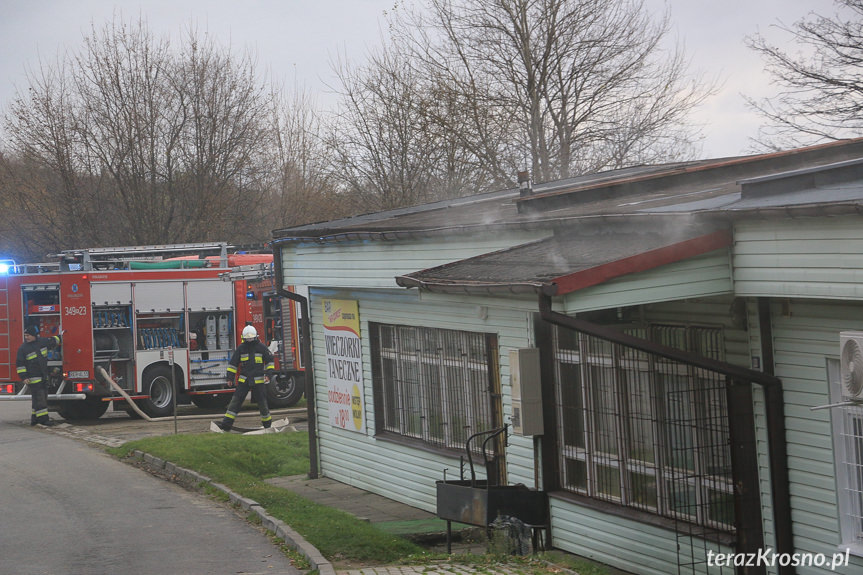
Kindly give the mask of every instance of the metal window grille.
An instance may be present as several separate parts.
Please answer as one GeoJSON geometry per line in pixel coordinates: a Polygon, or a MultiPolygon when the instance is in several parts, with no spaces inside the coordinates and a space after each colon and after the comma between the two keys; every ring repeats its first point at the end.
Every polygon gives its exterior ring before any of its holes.
{"type": "Polygon", "coordinates": [[[499,396],[494,387],[492,359],[497,352],[493,336],[486,334],[422,327],[376,324],[370,325],[372,347],[373,375],[376,397],[376,424],[379,431],[417,439],[436,447],[463,449],[470,435],[496,427],[492,401],[499,396]]]}
{"type": "MultiPolygon", "coordinates": [[[[566,490],[726,533],[734,533],[735,518],[725,375],[689,366],[558,326],[555,330],[555,377],[560,485],[566,490]]],[[[630,330],[631,334],[722,361],[722,330],[714,328],[656,325],[646,329],[630,330]]]]}
{"type": "MultiPolygon", "coordinates": [[[[846,544],[863,544],[863,405],[840,405],[833,410],[834,426],[834,450],[836,454],[836,470],[839,500],[840,521],[842,532],[842,542],[846,544]]],[[[840,365],[837,359],[827,359],[827,371],[830,384],[832,402],[839,403],[845,400],[840,375],[840,365]]]]}

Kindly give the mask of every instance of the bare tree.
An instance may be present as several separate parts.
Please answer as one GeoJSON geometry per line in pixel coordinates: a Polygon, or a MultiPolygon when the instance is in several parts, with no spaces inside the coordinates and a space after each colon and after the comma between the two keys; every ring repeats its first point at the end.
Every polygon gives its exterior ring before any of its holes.
{"type": "Polygon", "coordinates": [[[342,103],[329,142],[344,188],[362,198],[366,207],[385,208],[474,193],[513,184],[517,172],[529,168],[535,181],[548,181],[627,165],[684,159],[695,155],[700,134],[688,121],[688,114],[713,92],[700,78],[687,79],[682,51],[664,49],[669,20],[667,12],[654,23],[637,0],[427,0],[422,9],[399,8],[390,14],[390,41],[362,67],[354,69],[342,62],[336,66],[342,103]]]}
{"type": "Polygon", "coordinates": [[[191,31],[177,50],[165,39],[154,39],[143,20],[131,23],[116,20],[85,38],[84,49],[51,66],[43,64],[36,74],[31,75],[27,94],[19,94],[5,120],[12,151],[24,165],[33,165],[52,174],[37,210],[45,227],[57,230],[56,247],[124,243],[151,244],[231,237],[247,206],[263,198],[264,167],[259,149],[270,144],[267,92],[257,85],[255,69],[250,56],[237,59],[191,31]]]}
{"type": "Polygon", "coordinates": [[[295,88],[290,99],[274,95],[272,99],[271,119],[275,141],[271,148],[268,163],[272,168],[269,177],[267,200],[261,203],[260,223],[268,233],[273,229],[350,215],[349,200],[344,194],[338,194],[324,140],[321,113],[316,108],[312,98],[306,91],[295,88]]]}
{"type": "Polygon", "coordinates": [[[33,262],[40,261],[45,253],[57,245],[58,238],[55,233],[58,226],[57,218],[65,215],[52,208],[53,204],[44,205],[45,200],[50,196],[53,186],[51,173],[46,170],[24,164],[0,152],[0,208],[4,216],[0,221],[0,258],[11,258],[18,262],[33,262]]]}
{"type": "Polygon", "coordinates": [[[330,126],[327,141],[334,166],[333,172],[344,192],[350,194],[358,204],[365,207],[365,211],[387,209],[421,202],[433,195],[440,169],[446,158],[440,134],[435,132],[429,120],[429,109],[436,105],[433,94],[421,78],[415,75],[404,55],[386,49],[370,55],[369,63],[361,67],[353,67],[343,59],[334,67],[340,83],[341,103],[330,126]]]}
{"type": "Polygon", "coordinates": [[[426,10],[397,12],[392,25],[394,51],[409,55],[413,73],[444,92],[459,95],[460,114],[431,106],[428,110],[434,123],[476,157],[492,181],[511,181],[518,169],[530,168],[535,180],[548,181],[586,172],[693,155],[699,138],[698,130],[687,122],[688,114],[713,91],[700,78],[687,78],[684,56],[678,47],[666,52],[663,42],[669,28],[668,13],[653,21],[640,0],[428,0],[426,10]]]}
{"type": "Polygon", "coordinates": [[[813,13],[789,27],[779,24],[777,28],[788,35],[795,45],[795,53],[790,54],[758,33],[747,39],[748,45],[765,59],[765,68],[780,91],[774,96],[758,101],[750,97],[745,98],[749,105],[763,116],[767,122],[760,130],[755,142],[758,146],[774,149],[802,146],[821,141],[860,136],[863,129],[863,82],[860,75],[863,70],[863,0],[835,0],[837,13],[829,17],[813,13]]]}

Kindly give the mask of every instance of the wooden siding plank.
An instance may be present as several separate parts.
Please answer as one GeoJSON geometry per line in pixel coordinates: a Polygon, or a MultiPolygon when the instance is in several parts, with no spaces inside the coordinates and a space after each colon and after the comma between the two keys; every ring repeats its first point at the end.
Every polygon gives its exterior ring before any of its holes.
{"type": "Polygon", "coordinates": [[[832,431],[829,410],[811,411],[812,407],[830,402],[825,360],[839,355],[839,331],[855,328],[863,319],[863,304],[844,302],[794,299],[786,302],[773,301],[772,309],[776,373],[783,381],[786,404],[786,432],[794,538],[797,551],[824,552],[824,544],[835,546],[840,542],[832,431]]]}
{"type": "Polygon", "coordinates": [[[729,255],[727,250],[719,250],[682,262],[678,262],[647,271],[633,274],[568,294],[564,299],[565,313],[653,303],[719,295],[731,292],[732,287],[729,255]]]}
{"type": "MultiPolygon", "coordinates": [[[[372,386],[371,361],[367,338],[369,321],[462,330],[498,334],[499,356],[505,411],[510,412],[508,349],[515,347],[528,347],[532,312],[495,307],[487,307],[487,315],[482,319],[476,305],[486,300],[461,296],[440,296],[410,301],[380,297],[380,291],[373,298],[369,292],[321,290],[312,288],[310,305],[313,318],[320,313],[321,298],[337,292],[341,298],[358,300],[363,346],[364,395],[369,436],[330,428],[326,392],[326,367],[322,354],[317,354],[315,365],[319,379],[317,398],[322,473],[327,476],[431,511],[435,510],[435,481],[443,479],[443,469],[448,468],[448,477],[457,479],[459,472],[458,454],[449,456],[386,441],[375,440],[373,433],[374,398],[372,386]],[[375,474],[369,470],[388,469],[387,474],[375,474]]],[[[512,437],[507,453],[509,477],[532,487],[534,472],[532,439],[512,437]]],[[[319,321],[312,321],[313,346],[317,349],[324,349],[322,328],[319,321]]],[[[477,468],[481,476],[485,470],[477,468]]]]}
{"type": "MultiPolygon", "coordinates": [[[[552,519],[556,526],[553,530],[555,547],[608,564],[618,569],[645,575],[664,575],[677,571],[676,566],[678,562],[677,539],[673,532],[639,522],[605,514],[598,511],[553,499],[551,503],[552,519]]],[[[686,549],[682,547],[681,552],[686,555],[686,549]]],[[[722,551],[729,552],[730,548],[722,551]]]]}
{"type": "Polygon", "coordinates": [[[546,237],[547,233],[540,231],[511,231],[507,233],[471,235],[469,239],[455,234],[446,238],[433,238],[398,241],[350,241],[327,244],[307,243],[282,246],[283,277],[285,284],[294,285],[338,287],[377,287],[392,288],[397,287],[394,280],[396,276],[515,246],[546,237]]]}
{"type": "Polygon", "coordinates": [[[860,217],[847,217],[749,222],[740,223],[735,226],[733,256],[735,292],[740,295],[784,297],[799,297],[841,299],[863,299],[863,228],[860,224],[860,217]]]}

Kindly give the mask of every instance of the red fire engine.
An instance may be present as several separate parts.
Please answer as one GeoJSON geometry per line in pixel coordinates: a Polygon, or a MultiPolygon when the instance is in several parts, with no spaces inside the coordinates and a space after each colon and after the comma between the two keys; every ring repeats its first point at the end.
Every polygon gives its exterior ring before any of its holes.
{"type": "Polygon", "coordinates": [[[49,407],[68,420],[99,418],[113,401],[119,401],[116,407],[133,413],[125,398],[101,375],[104,371],[150,418],[172,415],[175,403],[192,403],[205,409],[226,407],[233,390],[225,381],[226,367],[246,325],[255,325],[261,340],[275,352],[277,373],[266,387],[270,407],[294,406],[303,395],[303,369],[299,352],[298,308],[295,302],[278,297],[275,291],[272,253],[230,253],[225,242],[117,248],[98,248],[60,252],[57,263],[44,264],[0,265],[0,399],[29,399],[26,388],[17,378],[15,359],[26,326],[37,325],[43,338],[63,332],[63,346],[49,353],[49,407]]]}

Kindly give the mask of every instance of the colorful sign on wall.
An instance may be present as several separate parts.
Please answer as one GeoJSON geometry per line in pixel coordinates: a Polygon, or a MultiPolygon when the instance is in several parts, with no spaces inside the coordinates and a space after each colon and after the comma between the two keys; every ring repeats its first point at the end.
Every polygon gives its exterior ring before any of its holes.
{"type": "Polygon", "coordinates": [[[323,299],[323,320],[327,367],[329,418],[331,426],[353,431],[365,432],[364,395],[362,360],[362,347],[357,300],[348,300],[323,299]]]}

